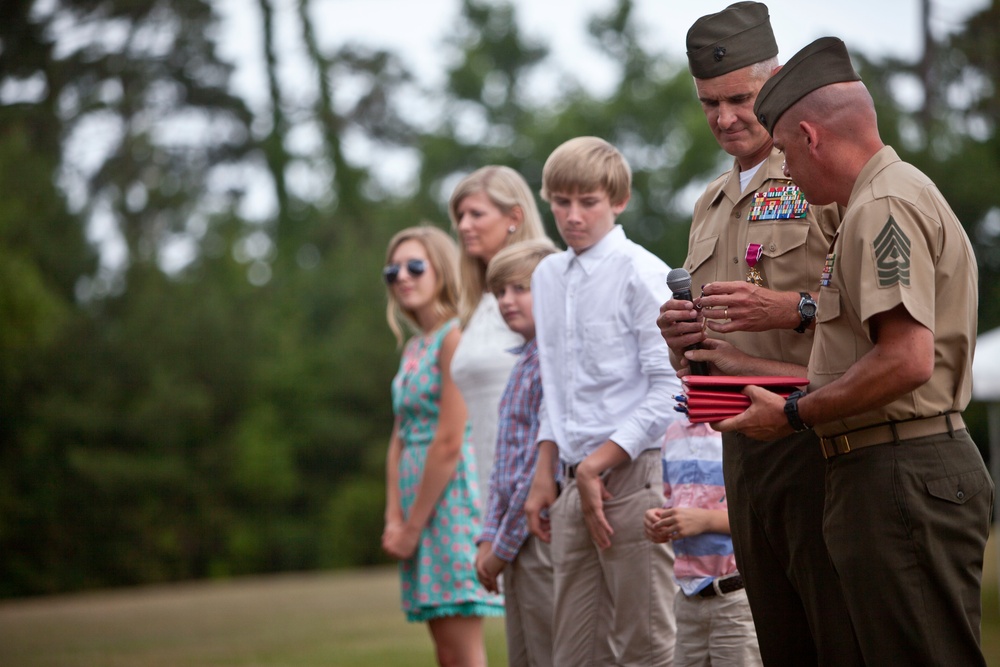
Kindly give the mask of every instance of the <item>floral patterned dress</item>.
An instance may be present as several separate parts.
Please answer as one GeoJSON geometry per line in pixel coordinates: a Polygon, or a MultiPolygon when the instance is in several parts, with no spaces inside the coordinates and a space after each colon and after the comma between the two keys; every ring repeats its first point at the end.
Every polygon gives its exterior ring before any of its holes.
{"type": "MultiPolygon", "coordinates": [[[[503,612],[503,597],[486,592],[476,579],[474,564],[476,549],[474,538],[480,531],[481,507],[473,453],[467,429],[457,467],[421,535],[415,555],[400,563],[402,607],[409,621],[418,622],[450,616],[500,616],[503,612]]],[[[428,450],[438,423],[441,389],[440,350],[443,339],[457,324],[457,320],[451,320],[429,335],[413,337],[406,345],[398,372],[392,383],[393,408],[400,421],[399,432],[402,448],[399,470],[400,497],[404,517],[409,515],[419,489],[428,450]]]]}

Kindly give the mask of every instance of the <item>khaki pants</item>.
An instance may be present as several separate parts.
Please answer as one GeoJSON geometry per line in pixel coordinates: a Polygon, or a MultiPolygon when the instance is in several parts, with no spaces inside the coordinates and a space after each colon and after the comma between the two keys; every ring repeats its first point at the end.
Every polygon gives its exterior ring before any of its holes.
{"type": "Polygon", "coordinates": [[[762,663],[750,608],[745,589],[741,589],[727,594],[708,598],[678,594],[675,600],[675,614],[677,622],[677,634],[674,667],[703,667],[707,665],[723,667],[760,667],[762,663]]]}
{"type": "Polygon", "coordinates": [[[673,660],[675,633],[673,602],[677,588],[673,580],[673,551],[669,545],[652,543],[644,536],[643,519],[646,510],[664,505],[660,450],[647,450],[633,461],[614,468],[605,475],[605,485],[614,498],[604,501],[605,516],[613,529],[612,546],[602,552],[592,541],[582,515],[578,490],[574,480],[564,480],[565,488],[550,510],[552,531],[552,558],[555,575],[554,636],[553,659],[557,667],[670,666],[673,660]]]}
{"type": "Polygon", "coordinates": [[[505,625],[506,629],[509,667],[552,667],[553,573],[549,544],[530,535],[519,551],[516,559],[505,567],[503,574],[505,601],[505,625]]]}

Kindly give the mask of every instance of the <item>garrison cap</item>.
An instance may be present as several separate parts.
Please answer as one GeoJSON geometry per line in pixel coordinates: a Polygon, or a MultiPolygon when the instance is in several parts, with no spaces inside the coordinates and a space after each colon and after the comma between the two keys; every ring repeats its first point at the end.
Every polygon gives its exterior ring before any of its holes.
{"type": "Polygon", "coordinates": [[[778,54],[778,48],[771,28],[767,6],[759,2],[738,2],[717,13],[700,17],[689,29],[686,42],[689,68],[693,76],[700,79],[713,78],[771,58],[778,54]]]}
{"type": "Polygon", "coordinates": [[[835,37],[822,37],[809,44],[793,56],[776,74],[767,80],[755,99],[754,112],[761,124],[773,135],[774,127],[779,118],[795,103],[814,90],[836,83],[862,80],[852,65],[846,46],[843,41],[835,37]]]}

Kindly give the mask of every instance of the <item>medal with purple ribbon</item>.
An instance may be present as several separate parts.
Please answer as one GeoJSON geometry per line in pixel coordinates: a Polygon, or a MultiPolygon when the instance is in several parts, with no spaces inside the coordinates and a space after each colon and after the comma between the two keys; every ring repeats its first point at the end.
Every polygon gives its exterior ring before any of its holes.
{"type": "Polygon", "coordinates": [[[745,258],[748,266],[748,270],[746,278],[746,282],[754,284],[758,286],[763,286],[763,276],[757,265],[762,255],[762,245],[757,243],[749,243],[747,249],[745,258]]]}

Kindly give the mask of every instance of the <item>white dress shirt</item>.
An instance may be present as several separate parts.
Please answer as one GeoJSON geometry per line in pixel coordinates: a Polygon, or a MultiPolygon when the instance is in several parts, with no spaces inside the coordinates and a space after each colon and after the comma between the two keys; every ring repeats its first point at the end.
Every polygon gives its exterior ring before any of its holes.
{"type": "Polygon", "coordinates": [[[668,348],[656,324],[660,305],[671,297],[665,281],[670,267],[651,253],[627,239],[619,224],[600,241],[579,255],[571,249],[545,258],[537,267],[532,278],[533,308],[539,352],[543,390],[543,406],[538,441],[551,440],[557,444],[562,461],[575,465],[610,438],[634,459],[645,450],[659,448],[670,420],[684,417],[672,409],[681,386],[671,365],[668,348]]]}

